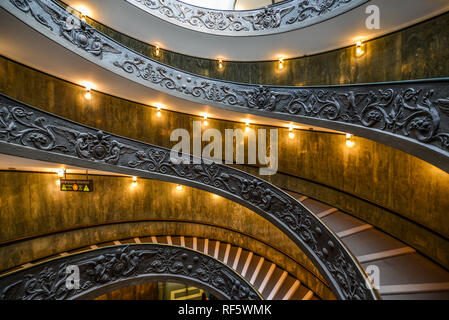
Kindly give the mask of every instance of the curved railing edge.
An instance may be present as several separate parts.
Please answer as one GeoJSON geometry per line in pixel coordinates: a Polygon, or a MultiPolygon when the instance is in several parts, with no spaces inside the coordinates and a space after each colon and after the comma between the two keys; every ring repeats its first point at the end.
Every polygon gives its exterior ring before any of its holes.
{"type": "Polygon", "coordinates": [[[221,36],[263,36],[277,34],[306,28],[329,20],[354,9],[366,3],[371,0],[334,0],[319,4],[301,0],[292,0],[268,5],[258,9],[240,10],[220,10],[200,7],[177,0],[155,0],[151,1],[145,0],[123,0],[131,5],[151,15],[169,23],[198,32],[221,36]]]}
{"type": "Polygon", "coordinates": [[[0,112],[3,120],[0,124],[0,152],[16,156],[105,171],[109,171],[182,184],[215,193],[241,204],[264,217],[289,236],[302,250],[323,275],[336,296],[342,299],[378,299],[379,295],[372,286],[363,268],[339,238],[318,218],[294,198],[266,181],[234,168],[214,163],[208,163],[188,155],[191,165],[175,164],[171,161],[170,150],[108,133],[80,124],[32,107],[0,94],[0,112]]]}
{"type": "Polygon", "coordinates": [[[0,300],[62,299],[73,300],[99,296],[107,288],[109,292],[131,282],[135,284],[150,280],[183,280],[210,291],[219,297],[229,300],[263,300],[261,294],[244,278],[234,270],[222,262],[210,256],[196,250],[174,245],[145,243],[147,244],[129,244],[109,246],[66,255],[38,263],[32,266],[5,274],[0,277],[0,300]],[[65,285],[75,279],[68,278],[73,275],[74,265],[77,269],[79,289],[70,288],[65,285]]]}

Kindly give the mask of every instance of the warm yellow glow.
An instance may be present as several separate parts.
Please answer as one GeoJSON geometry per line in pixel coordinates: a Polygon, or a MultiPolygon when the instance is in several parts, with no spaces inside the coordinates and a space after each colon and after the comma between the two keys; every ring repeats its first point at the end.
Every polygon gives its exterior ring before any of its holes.
{"type": "Polygon", "coordinates": [[[135,182],[137,181],[137,177],[135,176],[134,175],[132,179],[134,183],[135,182]]]}
{"type": "Polygon", "coordinates": [[[159,103],[154,103],[155,108],[156,106],[157,112],[157,117],[161,117],[161,111],[165,106],[163,104],[159,103]]]}
{"type": "Polygon", "coordinates": [[[289,138],[292,139],[296,136],[295,135],[293,132],[294,126],[291,124],[289,127],[289,138]]]}
{"type": "Polygon", "coordinates": [[[132,188],[136,188],[138,184],[136,183],[138,182],[133,181],[135,182],[132,182],[131,186],[132,188]]]}
{"type": "Polygon", "coordinates": [[[89,8],[86,6],[82,4],[76,4],[72,7],[75,9],[80,12],[82,16],[91,16],[91,12],[89,8]]]}
{"type": "Polygon", "coordinates": [[[352,139],[352,134],[348,134],[347,132],[346,137],[346,145],[349,149],[350,148],[354,147],[355,143],[352,139]]]}
{"type": "Polygon", "coordinates": [[[183,187],[181,185],[177,185],[176,190],[178,191],[182,191],[183,187]]]}
{"type": "Polygon", "coordinates": [[[364,45],[363,41],[359,40],[356,43],[356,55],[358,56],[362,56],[365,52],[365,43],[364,45]]]}
{"type": "Polygon", "coordinates": [[[95,85],[93,83],[86,81],[81,81],[80,84],[85,88],[85,92],[84,97],[89,100],[92,98],[91,90],[95,88],[95,85]]]}
{"type": "Polygon", "coordinates": [[[63,169],[58,169],[57,172],[59,178],[65,177],[64,176],[65,170],[63,169]]]}
{"type": "Polygon", "coordinates": [[[155,55],[158,56],[160,55],[160,48],[157,44],[155,47],[155,55]]]}
{"type": "Polygon", "coordinates": [[[219,69],[223,69],[223,61],[224,60],[220,59],[218,61],[218,67],[219,69]]]}
{"type": "Polygon", "coordinates": [[[284,63],[285,65],[284,58],[281,57],[279,60],[279,68],[280,70],[284,69],[284,63]]]}
{"type": "Polygon", "coordinates": [[[212,194],[212,198],[214,199],[218,199],[221,197],[215,194],[212,194]]]}
{"type": "Polygon", "coordinates": [[[250,127],[249,127],[251,123],[251,121],[247,119],[244,120],[244,121],[246,125],[245,131],[247,134],[250,130],[250,127]]]}

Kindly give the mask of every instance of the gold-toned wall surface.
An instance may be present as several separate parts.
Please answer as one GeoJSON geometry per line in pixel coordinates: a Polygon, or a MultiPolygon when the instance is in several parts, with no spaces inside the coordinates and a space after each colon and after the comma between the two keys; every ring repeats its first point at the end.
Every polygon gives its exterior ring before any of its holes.
{"type": "Polygon", "coordinates": [[[224,62],[224,68],[219,70],[217,61],[188,56],[164,50],[156,57],[155,47],[129,37],[90,19],[86,20],[95,28],[130,48],[149,57],[171,66],[196,74],[203,75],[207,77],[231,81],[258,84],[287,85],[320,85],[345,84],[409,80],[445,77],[449,76],[449,13],[447,13],[410,27],[373,40],[366,42],[366,54],[360,57],[356,56],[354,46],[314,55],[285,60],[285,68],[280,72],[277,61],[251,62],[224,62]]]}
{"type": "MultiPolygon", "coordinates": [[[[0,184],[2,188],[0,201],[0,270],[6,270],[34,260],[103,242],[153,235],[176,235],[204,237],[240,246],[267,258],[296,276],[304,283],[322,297],[333,296],[316,269],[298,247],[284,234],[272,224],[255,213],[232,201],[219,197],[213,197],[210,193],[186,187],[179,191],[175,184],[139,178],[137,187],[132,188],[132,179],[128,177],[102,176],[89,176],[94,182],[94,192],[88,193],[64,192],[58,191],[57,174],[0,171],[0,184]]],[[[83,176],[71,175],[68,178],[83,178],[83,176]]]]}
{"type": "MultiPolygon", "coordinates": [[[[429,164],[405,153],[379,143],[361,138],[354,138],[355,148],[345,147],[345,136],[340,134],[305,131],[297,131],[295,139],[288,139],[288,130],[282,128],[279,132],[279,171],[332,188],[339,190],[396,213],[433,231],[447,240],[449,233],[449,226],[447,212],[449,212],[449,175],[429,164]]],[[[174,143],[169,140],[171,131],[176,128],[192,129],[192,120],[199,120],[198,117],[163,110],[162,117],[157,117],[154,108],[131,102],[97,92],[93,92],[91,101],[84,98],[84,89],[80,87],[33,70],[1,57],[0,62],[0,91],[12,97],[69,119],[123,136],[166,147],[172,147],[174,143]]],[[[208,128],[215,128],[223,132],[227,129],[244,128],[244,124],[210,119],[208,128]]],[[[449,266],[449,256],[444,263],[449,266]]]]}

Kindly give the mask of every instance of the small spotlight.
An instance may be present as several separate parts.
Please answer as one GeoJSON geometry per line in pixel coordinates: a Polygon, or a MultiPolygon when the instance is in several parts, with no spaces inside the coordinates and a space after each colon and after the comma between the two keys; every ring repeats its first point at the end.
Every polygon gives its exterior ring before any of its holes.
{"type": "Polygon", "coordinates": [[[292,139],[296,136],[295,135],[293,131],[294,128],[293,125],[290,125],[289,130],[289,138],[292,139]]]}
{"type": "Polygon", "coordinates": [[[58,169],[57,172],[59,178],[63,178],[65,174],[65,170],[63,169],[58,169]]]}
{"type": "Polygon", "coordinates": [[[137,177],[135,176],[133,176],[132,181],[135,182],[137,181],[137,177]]]}
{"type": "Polygon", "coordinates": [[[355,144],[355,143],[352,139],[352,134],[346,134],[346,145],[348,148],[352,148],[355,144]]]}
{"type": "Polygon", "coordinates": [[[282,56],[279,60],[279,68],[280,70],[284,69],[285,65],[284,57],[283,59],[282,56]]]}
{"type": "Polygon", "coordinates": [[[157,117],[161,117],[161,112],[163,105],[158,103],[155,104],[155,105],[157,109],[157,114],[156,112],[157,117]]]}
{"type": "Polygon", "coordinates": [[[248,132],[250,130],[249,125],[250,127],[251,121],[249,120],[244,120],[246,125],[246,127],[245,131],[248,132]]]}
{"type": "Polygon", "coordinates": [[[82,81],[81,84],[85,89],[85,92],[84,97],[88,100],[90,100],[92,97],[91,91],[94,87],[95,86],[91,83],[86,81],[82,81]]]}
{"type": "Polygon", "coordinates": [[[208,122],[207,120],[209,115],[206,113],[202,113],[201,115],[203,118],[204,119],[203,124],[204,126],[208,126],[208,122]]]}
{"type": "Polygon", "coordinates": [[[363,47],[365,47],[364,43],[360,40],[356,42],[356,54],[358,57],[362,56],[365,52],[365,48],[363,47]]]}
{"type": "Polygon", "coordinates": [[[219,199],[219,196],[216,194],[212,194],[212,198],[215,199],[219,199]]]}
{"type": "Polygon", "coordinates": [[[220,59],[218,61],[218,67],[221,71],[223,68],[223,61],[224,60],[220,59]]]}
{"type": "Polygon", "coordinates": [[[136,188],[138,184],[137,181],[137,177],[135,176],[132,177],[132,182],[131,186],[132,188],[136,188]]]}
{"type": "Polygon", "coordinates": [[[155,54],[156,56],[160,56],[160,48],[157,44],[155,47],[155,54]]]}
{"type": "Polygon", "coordinates": [[[178,191],[182,191],[183,187],[181,185],[177,185],[176,190],[178,191]]]}

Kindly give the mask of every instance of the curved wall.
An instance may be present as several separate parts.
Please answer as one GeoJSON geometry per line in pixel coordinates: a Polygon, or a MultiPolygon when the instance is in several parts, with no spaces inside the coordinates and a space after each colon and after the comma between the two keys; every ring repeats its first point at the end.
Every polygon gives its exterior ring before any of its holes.
{"type": "Polygon", "coordinates": [[[409,80],[444,77],[449,76],[449,12],[400,31],[366,42],[366,53],[358,58],[355,53],[355,46],[315,55],[285,60],[285,68],[281,72],[278,68],[278,61],[252,62],[224,62],[224,69],[219,71],[217,61],[188,56],[160,49],[160,56],[155,56],[155,47],[122,34],[91,19],[86,19],[93,27],[134,50],[151,58],[182,70],[212,78],[253,84],[306,86],[313,85],[332,85],[409,80]]]}
{"type": "MultiPolygon", "coordinates": [[[[137,188],[131,188],[132,179],[128,177],[100,176],[89,176],[94,182],[94,192],[86,193],[58,192],[59,187],[56,183],[58,177],[54,174],[0,171],[0,183],[3,187],[0,201],[0,271],[15,267],[27,262],[97,243],[151,235],[177,235],[205,237],[239,245],[270,259],[298,277],[303,282],[317,289],[321,296],[330,297],[330,293],[318,271],[290,239],[272,224],[255,213],[225,198],[213,198],[211,193],[187,187],[178,192],[175,184],[139,178],[137,188]]],[[[69,178],[78,179],[84,176],[70,175],[69,178]]]]}
{"type": "MultiPolygon", "coordinates": [[[[294,140],[288,139],[288,130],[280,129],[279,171],[297,177],[320,184],[358,198],[368,203],[373,215],[379,206],[429,230],[447,242],[449,234],[449,226],[446,214],[449,209],[449,199],[447,192],[449,185],[449,175],[423,161],[387,146],[360,138],[355,138],[356,146],[351,149],[345,148],[345,135],[310,131],[298,131],[294,140]]],[[[84,89],[80,87],[41,73],[5,59],[0,59],[0,90],[9,96],[69,119],[113,133],[161,146],[170,147],[174,144],[168,140],[172,129],[179,128],[191,129],[193,120],[199,120],[198,117],[172,112],[163,111],[162,118],[156,117],[156,109],[95,92],[91,100],[84,99],[84,89]]],[[[209,119],[210,127],[225,131],[223,129],[244,128],[244,124],[209,119]]],[[[425,251],[441,264],[449,266],[449,251],[441,250],[436,257],[425,251]]],[[[427,243],[418,243],[409,245],[426,249],[427,243]]],[[[344,211],[353,212],[343,207],[344,211]]]]}

